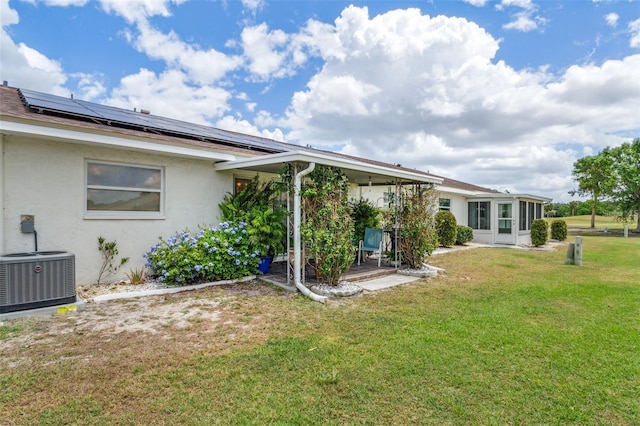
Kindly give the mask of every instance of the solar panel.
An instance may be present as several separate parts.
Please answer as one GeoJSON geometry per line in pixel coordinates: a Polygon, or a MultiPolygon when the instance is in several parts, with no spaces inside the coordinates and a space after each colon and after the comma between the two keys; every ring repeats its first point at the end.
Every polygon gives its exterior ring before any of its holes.
{"type": "Polygon", "coordinates": [[[287,150],[284,143],[258,137],[223,130],[211,127],[143,113],[74,99],[57,96],[25,89],[19,89],[20,96],[25,104],[29,107],[36,110],[45,111],[97,119],[105,121],[110,125],[121,125],[137,127],[143,130],[151,130],[200,139],[207,139],[217,142],[280,152],[287,150]]]}
{"type": "Polygon", "coordinates": [[[21,89],[21,96],[28,106],[32,107],[35,109],[40,109],[51,110],[61,112],[65,112],[76,115],[81,115],[86,116],[88,111],[83,106],[78,104],[74,99],[61,97],[33,91],[21,89]]]}
{"type": "Polygon", "coordinates": [[[149,126],[150,123],[139,117],[142,114],[122,109],[79,100],[75,101],[95,116],[103,118],[110,121],[126,124],[129,124],[141,126],[149,126]]]}

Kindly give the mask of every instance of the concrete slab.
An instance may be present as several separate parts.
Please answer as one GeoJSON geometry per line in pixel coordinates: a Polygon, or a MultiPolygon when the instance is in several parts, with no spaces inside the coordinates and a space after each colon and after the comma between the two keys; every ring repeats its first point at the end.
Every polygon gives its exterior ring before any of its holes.
{"type": "Polygon", "coordinates": [[[77,301],[73,303],[61,305],[57,305],[46,307],[18,311],[0,314],[0,321],[8,320],[18,318],[32,316],[39,316],[44,315],[49,316],[55,314],[64,314],[70,312],[82,311],[85,309],[86,305],[85,301],[79,297],[77,297],[77,301]]]}
{"type": "Polygon", "coordinates": [[[392,275],[389,275],[374,279],[366,281],[358,282],[357,285],[368,291],[374,291],[389,288],[400,285],[405,284],[419,280],[421,278],[415,277],[407,276],[396,274],[392,275]]]}

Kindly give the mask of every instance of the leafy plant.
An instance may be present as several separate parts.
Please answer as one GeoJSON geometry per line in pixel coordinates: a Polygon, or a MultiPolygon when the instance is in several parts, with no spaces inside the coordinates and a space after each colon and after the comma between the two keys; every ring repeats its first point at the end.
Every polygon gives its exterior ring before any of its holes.
{"type": "Polygon", "coordinates": [[[458,225],[457,228],[456,241],[456,245],[464,245],[464,244],[473,240],[473,230],[471,227],[463,225],[458,225]]]}
{"type": "Polygon", "coordinates": [[[446,247],[450,247],[456,243],[457,231],[457,222],[455,216],[450,211],[444,210],[439,210],[435,216],[435,222],[439,245],[446,247]]]}
{"type": "Polygon", "coordinates": [[[247,229],[250,244],[263,256],[274,256],[284,252],[284,246],[286,235],[286,222],[287,210],[278,206],[278,196],[280,192],[275,183],[271,181],[261,183],[257,174],[244,189],[236,194],[228,193],[219,205],[222,215],[222,221],[244,222],[248,225],[247,229]]]}
{"type": "Polygon", "coordinates": [[[531,228],[531,241],[533,245],[537,247],[545,244],[547,240],[548,236],[548,226],[547,222],[543,219],[536,219],[532,221],[531,228]]]}
{"type": "Polygon", "coordinates": [[[221,217],[223,221],[232,221],[236,222],[243,221],[249,223],[253,213],[256,211],[263,211],[272,207],[273,202],[277,195],[275,184],[271,181],[265,182],[261,182],[257,174],[243,190],[235,194],[231,193],[227,193],[219,207],[222,215],[221,217]]]}
{"type": "Polygon", "coordinates": [[[200,282],[234,279],[256,274],[260,252],[250,245],[246,222],[222,222],[216,227],[201,228],[195,233],[184,231],[176,234],[156,244],[144,255],[147,259],[147,265],[152,276],[160,282],[182,285],[200,282]]]}
{"type": "Polygon", "coordinates": [[[316,276],[329,285],[337,285],[342,275],[349,269],[355,258],[355,250],[352,244],[353,234],[353,222],[347,196],[348,196],[347,178],[338,168],[326,166],[317,166],[308,176],[309,180],[303,185],[301,192],[306,220],[301,226],[301,234],[315,262],[316,276]]]}
{"type": "Polygon", "coordinates": [[[129,257],[124,257],[114,264],[115,257],[119,254],[116,241],[107,241],[104,237],[100,236],[98,238],[98,249],[101,254],[102,262],[97,279],[97,284],[102,284],[102,279],[112,275],[129,260],[129,257]]]}
{"type": "Polygon", "coordinates": [[[350,207],[352,211],[351,215],[354,225],[354,232],[355,238],[363,238],[365,233],[365,228],[379,228],[381,225],[381,210],[373,205],[371,201],[362,198],[358,201],[354,201],[350,202],[350,207]]]}
{"type": "Polygon", "coordinates": [[[553,220],[551,224],[551,238],[560,241],[564,241],[567,237],[567,225],[566,221],[562,220],[553,220]]]}
{"type": "Polygon", "coordinates": [[[437,198],[432,185],[423,185],[417,184],[407,188],[403,188],[400,207],[401,239],[400,243],[404,261],[413,269],[421,269],[426,255],[430,255],[437,246],[438,240],[433,212],[437,205],[437,198]]]}
{"type": "Polygon", "coordinates": [[[128,278],[130,283],[134,285],[138,285],[143,284],[146,282],[145,275],[145,268],[143,267],[138,269],[139,268],[132,269],[131,268],[130,273],[126,274],[127,278],[128,278]]]}
{"type": "Polygon", "coordinates": [[[274,256],[284,252],[284,245],[286,234],[286,227],[285,220],[287,213],[284,209],[276,209],[268,208],[264,210],[254,209],[249,216],[249,225],[247,228],[250,244],[259,251],[261,255],[274,256]]]}

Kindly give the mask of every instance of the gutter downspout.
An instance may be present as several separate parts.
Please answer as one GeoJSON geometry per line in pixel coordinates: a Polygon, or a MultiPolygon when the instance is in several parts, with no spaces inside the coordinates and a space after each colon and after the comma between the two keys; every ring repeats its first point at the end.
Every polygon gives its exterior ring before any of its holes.
{"type": "Polygon", "coordinates": [[[315,163],[312,162],[307,169],[302,170],[295,175],[294,206],[294,220],[293,224],[294,242],[294,283],[296,287],[301,293],[315,301],[322,303],[326,302],[327,297],[322,296],[314,293],[301,283],[301,237],[300,233],[301,217],[301,188],[302,178],[313,171],[315,167],[315,163]]]}

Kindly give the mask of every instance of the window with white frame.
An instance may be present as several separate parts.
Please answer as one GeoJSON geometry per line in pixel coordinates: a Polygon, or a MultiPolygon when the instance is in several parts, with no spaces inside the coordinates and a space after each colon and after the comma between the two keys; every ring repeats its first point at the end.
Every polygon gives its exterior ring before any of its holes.
{"type": "Polygon", "coordinates": [[[480,230],[491,230],[491,209],[489,201],[484,201],[482,202],[468,202],[468,226],[473,229],[480,230]]]}
{"type": "Polygon", "coordinates": [[[451,209],[451,199],[447,198],[439,198],[439,210],[445,210],[450,211],[451,209]]]}
{"type": "Polygon", "coordinates": [[[93,161],[86,161],[86,213],[91,214],[106,214],[110,215],[127,214],[139,215],[162,214],[163,208],[163,169],[159,167],[153,167],[93,161]]]}

